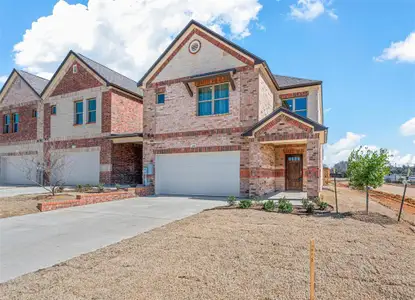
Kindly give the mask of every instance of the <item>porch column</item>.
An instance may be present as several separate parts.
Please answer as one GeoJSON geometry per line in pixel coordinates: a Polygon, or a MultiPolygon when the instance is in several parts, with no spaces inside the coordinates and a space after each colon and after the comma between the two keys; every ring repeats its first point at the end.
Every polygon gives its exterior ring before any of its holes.
{"type": "Polygon", "coordinates": [[[321,172],[320,168],[321,164],[320,159],[320,145],[318,139],[308,139],[307,142],[307,197],[316,197],[319,195],[320,187],[320,177],[321,172]]]}

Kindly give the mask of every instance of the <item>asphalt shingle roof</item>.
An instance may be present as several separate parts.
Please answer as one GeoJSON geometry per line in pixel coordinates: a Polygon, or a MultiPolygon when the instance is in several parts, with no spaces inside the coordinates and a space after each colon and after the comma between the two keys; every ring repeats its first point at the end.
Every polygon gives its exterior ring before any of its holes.
{"type": "Polygon", "coordinates": [[[36,92],[36,93],[40,95],[48,83],[50,81],[46,79],[32,74],[25,71],[20,70],[16,70],[16,71],[20,76],[24,78],[24,79],[36,92]]]}
{"type": "Polygon", "coordinates": [[[296,87],[308,86],[313,85],[317,85],[322,83],[322,81],[293,77],[288,76],[276,75],[275,74],[273,75],[278,84],[279,88],[284,89],[296,87]]]}
{"type": "Polygon", "coordinates": [[[143,94],[142,90],[137,88],[137,82],[99,63],[79,53],[75,54],[86,64],[98,74],[111,84],[122,88],[135,94],[142,96],[143,94]]]}

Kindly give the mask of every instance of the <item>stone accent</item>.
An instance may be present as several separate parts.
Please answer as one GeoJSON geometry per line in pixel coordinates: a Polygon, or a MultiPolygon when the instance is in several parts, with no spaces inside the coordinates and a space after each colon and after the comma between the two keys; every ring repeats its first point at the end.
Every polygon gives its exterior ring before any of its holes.
{"type": "Polygon", "coordinates": [[[152,186],[140,186],[135,188],[135,195],[139,197],[151,196],[155,194],[154,187],[152,186]]]}
{"type": "Polygon", "coordinates": [[[321,185],[320,187],[321,179],[320,181],[322,163],[320,160],[320,147],[318,139],[308,139],[307,142],[307,193],[308,197],[317,197],[321,189],[321,185]]]}
{"type": "Polygon", "coordinates": [[[237,145],[231,145],[229,146],[217,146],[205,147],[185,148],[178,148],[162,149],[158,149],[154,150],[154,154],[164,154],[183,153],[188,153],[207,152],[211,152],[232,151],[239,151],[241,146],[237,145]]]}
{"type": "Polygon", "coordinates": [[[185,44],[196,34],[205,39],[224,51],[233,56],[242,62],[250,66],[254,66],[254,60],[248,59],[244,56],[240,54],[224,43],[220,41],[215,39],[208,34],[198,28],[194,28],[182,41],[169,56],[157,70],[153,74],[147,83],[150,84],[171,61],[185,44]]]}
{"type": "Polygon", "coordinates": [[[55,96],[92,88],[102,86],[102,83],[97,79],[85,68],[79,63],[75,61],[68,69],[66,73],[51,93],[51,97],[55,96]],[[77,64],[77,73],[73,73],[73,66],[77,64]]]}

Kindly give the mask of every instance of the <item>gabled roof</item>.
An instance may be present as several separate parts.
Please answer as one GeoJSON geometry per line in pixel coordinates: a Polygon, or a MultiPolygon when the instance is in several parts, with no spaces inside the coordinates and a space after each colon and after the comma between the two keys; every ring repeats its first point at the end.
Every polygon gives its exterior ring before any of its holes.
{"type": "Polygon", "coordinates": [[[45,92],[56,76],[64,65],[68,58],[73,55],[79,60],[85,64],[92,71],[100,78],[105,82],[107,86],[112,86],[141,98],[143,94],[141,89],[138,89],[135,81],[95,61],[83,55],[70,50],[69,52],[58,68],[53,76],[43,91],[42,94],[45,92]]]}
{"type": "Polygon", "coordinates": [[[120,87],[133,93],[138,94],[142,96],[143,94],[141,89],[138,90],[136,81],[133,80],[95,61],[77,52],[77,56],[86,64],[98,74],[102,76],[106,81],[115,86],[120,87]]]}
{"type": "Polygon", "coordinates": [[[176,43],[185,33],[189,28],[190,26],[194,25],[200,27],[200,28],[216,38],[226,44],[227,44],[236,49],[240,52],[253,59],[255,64],[259,64],[265,61],[264,60],[255,55],[227,39],[213,31],[205,26],[194,20],[191,20],[186,26],[176,37],[159,57],[155,62],[137,83],[137,86],[141,86],[144,80],[158,64],[162,59],[171,49],[176,43]]]}
{"type": "Polygon", "coordinates": [[[241,135],[244,136],[252,136],[255,130],[262,126],[263,125],[268,121],[280,113],[284,113],[292,117],[293,118],[301,121],[308,124],[314,128],[314,131],[324,131],[328,129],[328,127],[326,127],[308,118],[306,118],[295,113],[286,108],[282,107],[279,107],[279,108],[275,110],[270,114],[255,124],[241,135]]]}
{"type": "Polygon", "coordinates": [[[273,75],[278,85],[279,89],[286,89],[299,87],[303,87],[322,84],[322,81],[318,80],[314,80],[301,78],[287,76],[277,75],[275,74],[273,75]]]}
{"type": "Polygon", "coordinates": [[[40,97],[41,94],[47,85],[49,81],[49,80],[38,76],[27,72],[22,70],[13,69],[5,83],[0,91],[0,95],[1,95],[15,72],[31,89],[32,89],[34,93],[38,95],[40,97]]]}

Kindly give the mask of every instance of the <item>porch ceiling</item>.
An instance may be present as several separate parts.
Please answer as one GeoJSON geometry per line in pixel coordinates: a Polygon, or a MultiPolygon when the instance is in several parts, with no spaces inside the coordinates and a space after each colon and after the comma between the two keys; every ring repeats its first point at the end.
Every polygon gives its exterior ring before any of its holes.
{"type": "Polygon", "coordinates": [[[109,139],[113,141],[113,143],[143,143],[143,134],[141,133],[132,133],[130,134],[112,134],[107,137],[109,139]]]}

